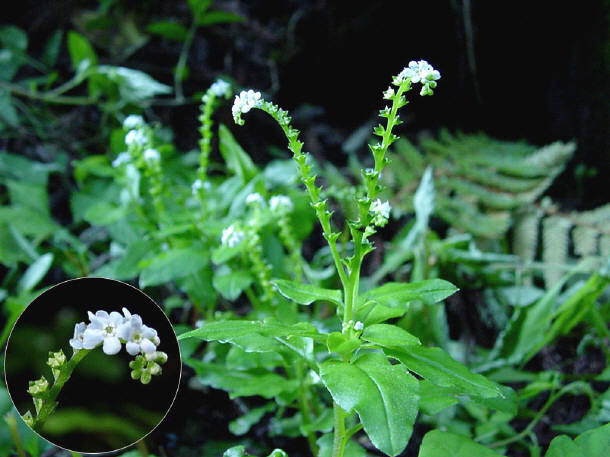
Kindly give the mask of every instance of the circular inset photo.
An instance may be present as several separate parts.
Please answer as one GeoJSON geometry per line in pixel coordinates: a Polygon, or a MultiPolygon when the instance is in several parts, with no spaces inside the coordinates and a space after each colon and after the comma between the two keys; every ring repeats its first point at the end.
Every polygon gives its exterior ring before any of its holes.
{"type": "Polygon", "coordinates": [[[102,278],[81,278],[60,283],[41,294],[26,308],[14,325],[7,343],[5,358],[6,385],[13,403],[25,421],[40,435],[57,446],[81,453],[107,452],[123,448],[145,437],[160,423],[169,410],[177,393],[181,374],[181,360],[176,335],[163,310],[143,292],[123,282],[102,278]]]}

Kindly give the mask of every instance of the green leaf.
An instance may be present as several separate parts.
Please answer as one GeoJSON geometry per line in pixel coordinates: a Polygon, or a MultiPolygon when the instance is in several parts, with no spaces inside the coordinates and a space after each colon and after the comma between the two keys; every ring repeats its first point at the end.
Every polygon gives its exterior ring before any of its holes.
{"type": "Polygon", "coordinates": [[[228,23],[241,22],[245,19],[241,16],[233,13],[222,11],[217,10],[215,11],[210,11],[203,15],[196,21],[198,25],[205,26],[211,26],[209,25],[228,23]]]}
{"type": "Polygon", "coordinates": [[[561,435],[556,437],[552,440],[546,453],[544,457],[590,457],[587,455],[583,454],[581,450],[567,435],[561,435]]]}
{"type": "Polygon", "coordinates": [[[51,218],[32,209],[22,206],[11,206],[9,207],[0,207],[0,224],[12,225],[21,235],[30,235],[42,237],[46,237],[52,234],[57,227],[51,218]]]}
{"type": "Polygon", "coordinates": [[[188,4],[191,9],[194,18],[197,19],[201,15],[208,9],[212,2],[212,0],[188,0],[188,4]]]}
{"type": "Polygon", "coordinates": [[[157,81],[145,73],[140,71],[123,67],[102,65],[97,68],[97,73],[106,77],[118,86],[119,94],[123,102],[132,102],[134,103],[146,101],[158,95],[172,93],[172,88],[157,81]]]}
{"type": "Polygon", "coordinates": [[[610,455],[610,424],[606,424],[602,426],[585,432],[579,435],[574,441],[579,447],[586,457],[605,457],[610,455]]]}
{"type": "Polygon", "coordinates": [[[330,301],[338,306],[342,306],[342,293],[340,290],[326,289],[311,285],[289,280],[277,279],[273,279],[272,283],[283,296],[301,305],[309,305],[315,301],[330,301]]]}
{"type": "Polygon", "coordinates": [[[229,430],[235,435],[241,436],[249,432],[252,426],[258,423],[263,417],[267,413],[275,409],[275,403],[267,403],[266,405],[252,409],[245,414],[234,420],[229,423],[229,430]]]}
{"type": "Polygon", "coordinates": [[[27,50],[28,44],[28,39],[27,34],[23,30],[16,26],[12,25],[8,25],[0,28],[0,43],[2,47],[17,51],[24,52],[27,50]]]}
{"type": "Polygon", "coordinates": [[[48,253],[41,256],[33,263],[27,269],[19,281],[17,287],[19,293],[30,291],[42,280],[52,265],[54,257],[52,253],[48,253]]]}
{"type": "Polygon", "coordinates": [[[188,34],[188,31],[186,27],[180,23],[168,21],[161,21],[147,25],[147,31],[153,34],[159,35],[170,40],[181,42],[185,40],[188,34]]]}
{"type": "Polygon", "coordinates": [[[179,340],[193,337],[208,341],[215,341],[232,343],[236,338],[253,334],[258,334],[268,337],[277,337],[296,336],[309,337],[318,340],[325,340],[326,336],[319,333],[315,327],[310,323],[304,322],[292,325],[283,324],[274,319],[269,318],[261,321],[232,320],[209,322],[204,323],[202,327],[185,333],[178,336],[179,340]]]}
{"type": "Polygon", "coordinates": [[[438,430],[433,430],[425,435],[421,445],[418,457],[499,457],[502,455],[492,451],[484,446],[473,441],[466,436],[445,432],[438,430]]]}
{"type": "Polygon", "coordinates": [[[240,177],[240,178],[244,184],[254,177],[259,172],[249,156],[236,141],[228,128],[223,123],[219,127],[219,148],[228,169],[240,177]]]}
{"type": "Polygon", "coordinates": [[[399,454],[405,447],[411,435],[414,422],[417,415],[418,391],[418,382],[402,364],[393,365],[380,353],[368,353],[363,355],[353,363],[338,361],[327,361],[321,364],[321,377],[336,403],[344,410],[349,412],[355,410],[358,414],[365,430],[371,441],[379,450],[391,456],[399,454]]]}
{"type": "Polygon", "coordinates": [[[501,391],[498,386],[481,375],[470,372],[467,367],[456,361],[440,348],[430,348],[422,346],[408,346],[398,350],[385,350],[387,355],[398,360],[404,364],[412,371],[431,382],[442,387],[451,388],[455,393],[478,397],[488,398],[502,396],[501,391]]]}
{"type": "Polygon", "coordinates": [[[383,324],[375,324],[365,328],[362,335],[362,339],[381,346],[389,348],[400,348],[406,346],[422,345],[421,344],[420,340],[405,330],[395,325],[383,324]]]}
{"type": "Polygon", "coordinates": [[[98,62],[97,56],[92,46],[87,38],[80,34],[74,31],[69,31],[67,37],[67,44],[72,64],[73,69],[77,70],[83,61],[88,60],[90,66],[95,66],[98,62]]]}
{"type": "Polygon", "coordinates": [[[57,60],[60,50],[63,35],[63,31],[60,29],[54,32],[48,40],[43,51],[41,60],[46,66],[50,68],[54,66],[57,60]]]}
{"type": "Polygon", "coordinates": [[[410,301],[418,300],[426,304],[434,304],[446,298],[456,292],[459,289],[447,281],[439,279],[433,279],[410,283],[403,283],[391,282],[366,292],[361,299],[363,303],[370,301],[376,302],[377,304],[393,308],[406,308],[410,301]]]}
{"type": "Polygon", "coordinates": [[[243,371],[228,368],[222,365],[208,363],[197,360],[190,359],[185,362],[196,371],[199,380],[206,385],[229,392],[231,398],[246,396],[261,396],[265,398],[272,398],[283,392],[293,392],[297,387],[297,379],[289,380],[277,374],[260,369],[243,371]]]}
{"type": "Polygon", "coordinates": [[[141,269],[139,265],[141,261],[156,250],[157,244],[150,240],[139,240],[129,245],[123,256],[114,267],[115,279],[130,279],[136,277],[140,273],[141,269]]]}
{"type": "Polygon", "coordinates": [[[209,255],[206,251],[186,248],[174,249],[163,253],[148,261],[142,271],[140,278],[140,287],[146,287],[156,285],[168,282],[174,279],[181,278],[196,272],[207,265],[209,261],[209,255]]]}
{"type": "Polygon", "coordinates": [[[102,225],[102,226],[111,224],[126,216],[127,214],[127,208],[104,201],[99,201],[88,208],[83,216],[86,221],[93,225],[102,225]]]}
{"type": "Polygon", "coordinates": [[[215,289],[226,299],[232,301],[236,300],[241,294],[253,281],[253,279],[249,272],[245,271],[231,271],[224,274],[215,274],[213,278],[213,284],[215,289]]]}
{"type": "Polygon", "coordinates": [[[13,128],[17,127],[20,123],[20,119],[17,111],[15,107],[12,102],[12,98],[10,92],[3,89],[0,93],[0,129],[4,129],[8,126],[13,128]]]}

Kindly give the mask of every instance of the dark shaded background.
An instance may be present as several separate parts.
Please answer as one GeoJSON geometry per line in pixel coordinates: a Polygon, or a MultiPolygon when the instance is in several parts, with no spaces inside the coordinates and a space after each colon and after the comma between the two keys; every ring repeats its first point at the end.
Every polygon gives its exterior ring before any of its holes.
{"type": "MultiPolygon", "coordinates": [[[[58,402],[57,412],[68,409],[81,409],[94,416],[90,425],[94,426],[97,415],[113,415],[119,420],[125,420],[129,426],[136,427],[142,431],[140,438],[149,432],[159,423],[170,407],[175,397],[179,381],[181,364],[177,341],[172,328],[163,311],[149,298],[139,290],[119,281],[97,278],[82,278],[59,284],[39,296],[29,305],[16,323],[7,345],[5,365],[7,386],[12,399],[20,414],[34,409],[31,397],[27,392],[28,382],[44,375],[51,383],[52,377],[50,368],[46,364],[49,351],[57,351],[61,348],[69,359],[73,352],[67,341],[72,337],[75,322],[88,321],[87,311],[120,311],[124,305],[133,313],[141,316],[145,324],[156,329],[161,341],[158,349],[168,353],[168,361],[162,366],[163,372],[160,376],[155,376],[147,386],[131,379],[128,363],[133,359],[123,347],[119,355],[107,356],[99,349],[92,351],[77,367],[57,398],[58,402]]],[[[100,429],[89,433],[78,430],[60,435],[45,433],[44,427],[40,433],[54,443],[62,447],[83,452],[97,452],[108,451],[129,445],[135,441],[114,432],[105,432],[100,424],[100,429]]]]}
{"type": "MultiPolygon", "coordinates": [[[[425,58],[443,74],[436,97],[423,99],[413,96],[411,106],[404,111],[407,122],[403,131],[409,135],[427,128],[433,133],[442,126],[465,131],[483,131],[503,139],[523,139],[541,145],[557,140],[575,139],[579,145],[575,156],[549,193],[565,207],[583,209],[606,203],[609,195],[604,177],[610,172],[609,135],[610,106],[608,22],[610,3],[606,0],[592,0],[580,3],[541,1],[490,2],[469,0],[419,2],[375,1],[285,0],[249,1],[213,1],[213,7],[245,16],[245,23],[200,28],[188,58],[190,75],[184,86],[186,96],[203,91],[218,76],[231,76],[240,85],[259,89],[295,114],[296,125],[305,131],[306,147],[317,156],[341,165],[347,159],[340,146],[347,136],[362,124],[377,122],[376,113],[382,107],[381,92],[409,60],[425,58]],[[578,183],[574,171],[581,162],[590,173],[578,183]]],[[[47,2],[24,0],[3,13],[3,22],[15,24],[27,30],[34,53],[57,28],[73,29],[81,12],[98,8],[99,2],[79,1],[47,2]]],[[[170,86],[181,44],[155,36],[141,49],[124,61],[99,48],[101,63],[119,64],[143,70],[170,86]]],[[[191,17],[186,1],[112,1],[116,22],[131,17],[143,31],[148,23],[169,18],[188,25],[191,17]]],[[[180,107],[155,107],[152,114],[174,129],[178,146],[184,149],[196,147],[197,106],[193,104],[180,107]]],[[[233,129],[252,155],[265,161],[269,143],[283,146],[284,140],[262,113],[251,114],[250,129],[233,129]]],[[[70,109],[75,137],[85,137],[99,115],[94,107],[70,109]]],[[[23,138],[5,145],[11,150],[41,155],[40,148],[23,138]]],[[[229,106],[220,113],[223,123],[232,124],[229,106]]],[[[66,147],[82,155],[76,140],[66,147]]],[[[89,152],[104,152],[107,145],[98,144],[89,152]]],[[[69,74],[69,57],[63,54],[62,63],[69,74]]]]}

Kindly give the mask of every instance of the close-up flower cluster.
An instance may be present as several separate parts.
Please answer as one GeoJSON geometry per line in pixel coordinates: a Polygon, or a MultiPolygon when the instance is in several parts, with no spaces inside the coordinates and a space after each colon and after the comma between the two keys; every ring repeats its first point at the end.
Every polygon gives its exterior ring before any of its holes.
{"type": "Polygon", "coordinates": [[[33,397],[36,413],[36,418],[29,410],[23,417],[32,428],[40,425],[54,410],[57,404],[56,399],[63,386],[69,379],[77,364],[91,351],[101,346],[105,355],[117,355],[125,344],[126,353],[136,357],[129,364],[132,379],[139,380],[143,384],[148,384],[154,375],[162,374],[161,366],[168,358],[166,352],[156,350],[160,343],[160,339],[156,330],[144,324],[139,314],[133,314],[124,306],[121,312],[98,310],[95,314],[88,311],[89,323],[81,322],[75,324],[73,337],[68,341],[73,350],[73,357],[68,360],[61,348],[58,352],[50,352],[47,364],[52,370],[54,382],[50,384],[45,376],[29,382],[28,393],[33,397]]]}

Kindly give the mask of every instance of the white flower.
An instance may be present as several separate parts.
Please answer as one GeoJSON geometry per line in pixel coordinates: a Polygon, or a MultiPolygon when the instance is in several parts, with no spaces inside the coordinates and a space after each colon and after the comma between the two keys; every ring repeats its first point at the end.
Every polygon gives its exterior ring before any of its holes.
{"type": "Polygon", "coordinates": [[[370,208],[371,213],[373,214],[373,223],[378,226],[384,226],[387,222],[390,215],[391,207],[388,201],[382,203],[380,199],[376,199],[373,203],[370,208]]]}
{"type": "Polygon", "coordinates": [[[105,311],[97,311],[95,315],[89,311],[90,322],[83,334],[83,349],[93,349],[103,342],[103,352],[108,355],[113,355],[118,353],[121,348],[121,342],[118,333],[119,328],[124,322],[123,316],[119,313],[114,311],[109,314],[105,311]]]}
{"type": "Polygon", "coordinates": [[[361,321],[357,321],[353,326],[354,330],[359,331],[363,330],[364,326],[364,325],[361,321]]]}
{"type": "Polygon", "coordinates": [[[231,248],[236,246],[240,244],[245,238],[245,233],[241,230],[236,229],[234,225],[230,225],[230,226],[224,229],[222,233],[221,240],[222,244],[231,248]]]}
{"type": "Polygon", "coordinates": [[[436,81],[441,78],[440,72],[436,70],[425,60],[421,60],[419,61],[411,61],[408,67],[405,67],[394,80],[394,84],[398,85],[407,79],[410,79],[412,83],[418,83],[422,84],[420,95],[432,95],[434,89],[437,85],[436,81]]]}
{"type": "Polygon", "coordinates": [[[161,159],[160,154],[158,150],[151,148],[144,150],[144,158],[146,162],[151,163],[157,162],[161,159]]]}
{"type": "Polygon", "coordinates": [[[140,353],[146,354],[154,352],[160,341],[155,330],[143,324],[141,317],[136,314],[131,314],[126,308],[122,308],[125,315],[125,320],[118,330],[117,335],[126,342],[126,349],[129,354],[134,356],[140,353]]]}
{"type": "Polygon", "coordinates": [[[86,325],[83,321],[79,323],[75,324],[74,332],[73,337],[69,341],[70,346],[74,349],[77,350],[83,349],[84,333],[86,329],[86,325]]]}
{"type": "Polygon", "coordinates": [[[265,206],[265,201],[261,194],[260,194],[256,192],[249,194],[246,198],[246,203],[249,204],[257,204],[261,206],[265,206]]]}
{"type": "Polygon", "coordinates": [[[197,195],[199,190],[203,188],[203,183],[200,179],[196,179],[191,186],[191,191],[193,195],[197,195]]]}
{"type": "Polygon", "coordinates": [[[228,95],[231,87],[229,83],[221,79],[218,79],[211,85],[209,90],[217,97],[228,95]]]}
{"type": "Polygon", "coordinates": [[[386,99],[391,99],[395,94],[395,92],[393,88],[389,86],[387,90],[383,92],[383,98],[386,99]]]}
{"type": "Polygon", "coordinates": [[[293,204],[290,197],[283,195],[271,196],[269,203],[270,209],[274,212],[279,211],[283,211],[290,212],[293,208],[293,204]]]}
{"type": "Polygon", "coordinates": [[[141,115],[136,115],[132,114],[127,116],[124,120],[122,125],[125,130],[129,130],[136,129],[143,126],[145,124],[144,120],[141,115]]]}
{"type": "Polygon", "coordinates": [[[131,159],[131,157],[129,153],[124,151],[124,152],[119,153],[116,158],[112,161],[112,166],[116,168],[123,164],[128,163],[131,159]]]}
{"type": "Polygon", "coordinates": [[[135,129],[136,130],[131,130],[126,134],[125,139],[125,143],[128,147],[135,146],[143,146],[147,143],[147,139],[145,134],[141,130],[135,129]]]}
{"type": "Polygon", "coordinates": [[[249,112],[253,107],[260,105],[261,101],[261,93],[251,90],[246,91],[241,91],[240,94],[235,96],[234,103],[232,107],[232,112],[234,119],[237,124],[241,123],[241,114],[249,112]]]}
{"type": "Polygon", "coordinates": [[[374,216],[379,216],[383,217],[387,219],[390,215],[391,207],[388,201],[383,202],[382,203],[380,199],[376,199],[371,206],[371,212],[373,212],[374,216]]]}

